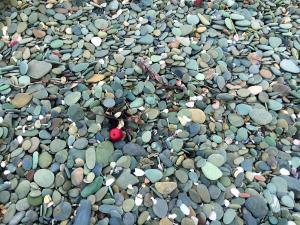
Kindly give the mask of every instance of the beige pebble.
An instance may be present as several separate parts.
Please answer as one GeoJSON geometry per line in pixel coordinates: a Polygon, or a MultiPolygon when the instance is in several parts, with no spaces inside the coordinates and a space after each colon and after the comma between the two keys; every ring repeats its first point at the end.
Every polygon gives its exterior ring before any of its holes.
{"type": "Polygon", "coordinates": [[[202,110],[196,108],[194,109],[189,109],[189,110],[191,113],[191,118],[193,122],[200,123],[200,124],[204,123],[206,119],[206,115],[205,114],[202,110]]]}

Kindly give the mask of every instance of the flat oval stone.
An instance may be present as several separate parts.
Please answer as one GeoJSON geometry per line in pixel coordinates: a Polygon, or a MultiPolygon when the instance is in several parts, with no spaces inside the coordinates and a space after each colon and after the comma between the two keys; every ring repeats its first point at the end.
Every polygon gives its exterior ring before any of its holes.
{"type": "Polygon", "coordinates": [[[200,123],[200,124],[204,123],[206,119],[206,115],[205,114],[202,110],[198,109],[189,109],[189,110],[191,114],[191,118],[193,122],[200,123]]]}
{"type": "Polygon", "coordinates": [[[28,70],[27,75],[35,79],[39,79],[46,75],[48,73],[49,73],[52,68],[52,65],[50,63],[42,61],[33,60],[29,62],[28,66],[28,70]]]}
{"type": "Polygon", "coordinates": [[[109,25],[108,21],[104,19],[96,19],[94,22],[95,27],[99,29],[103,29],[102,30],[107,28],[109,25]]]}
{"type": "Polygon", "coordinates": [[[131,156],[142,156],[146,155],[146,153],[145,149],[141,146],[137,144],[133,143],[128,143],[124,145],[122,151],[123,149],[123,153],[131,156]]]}
{"type": "Polygon", "coordinates": [[[280,62],[280,65],[281,69],[282,69],[288,72],[293,73],[299,73],[300,71],[300,67],[293,62],[292,60],[284,59],[280,62]]]}
{"type": "Polygon", "coordinates": [[[252,213],[254,217],[258,218],[262,218],[267,215],[268,211],[268,208],[264,198],[263,198],[259,196],[255,196],[248,198],[245,203],[245,207],[252,213]]]}
{"type": "Polygon", "coordinates": [[[266,125],[270,123],[271,123],[272,119],[272,115],[267,111],[263,109],[259,109],[255,108],[256,109],[252,109],[249,114],[250,118],[256,123],[260,125],[266,125]]]}
{"type": "Polygon", "coordinates": [[[95,149],[93,148],[88,148],[86,151],[86,162],[87,166],[89,169],[93,169],[95,167],[96,161],[96,156],[95,149]]]}
{"type": "Polygon", "coordinates": [[[167,215],[168,211],[168,207],[167,202],[163,199],[157,198],[156,197],[155,202],[153,205],[153,211],[156,216],[160,218],[164,218],[167,215]]]}
{"type": "Polygon", "coordinates": [[[84,172],[82,168],[80,167],[75,169],[74,169],[71,174],[71,181],[74,186],[78,186],[82,184],[84,174],[83,174],[84,172]]]}
{"type": "Polygon", "coordinates": [[[160,170],[156,169],[149,169],[145,171],[145,176],[153,183],[154,183],[160,180],[163,176],[162,172],[160,170]]]}
{"type": "Polygon", "coordinates": [[[156,188],[158,192],[164,195],[167,195],[173,192],[177,187],[177,183],[175,182],[156,182],[155,184],[155,188],[156,188]]]}
{"type": "Polygon", "coordinates": [[[142,135],[142,139],[144,143],[146,143],[150,142],[152,136],[151,131],[145,131],[142,135]]]}
{"type": "Polygon", "coordinates": [[[240,126],[244,125],[244,122],[242,117],[236,114],[229,114],[228,117],[229,122],[234,126],[236,127],[240,127],[240,126]]]}
{"type": "Polygon", "coordinates": [[[57,40],[53,40],[50,44],[51,48],[56,49],[57,49],[63,46],[64,42],[62,40],[58,39],[57,40]]]}
{"type": "Polygon", "coordinates": [[[227,209],[224,214],[223,216],[223,220],[224,224],[230,224],[235,218],[237,214],[235,210],[233,209],[227,209]]]}
{"type": "Polygon", "coordinates": [[[135,203],[133,199],[126,199],[123,203],[122,207],[125,212],[130,212],[133,208],[135,205],[135,203]]]}
{"type": "Polygon", "coordinates": [[[58,221],[62,221],[68,219],[70,217],[72,210],[71,204],[68,202],[63,202],[61,203],[54,208],[53,213],[53,218],[58,221]]]}
{"type": "Polygon", "coordinates": [[[271,99],[268,101],[268,105],[269,109],[276,111],[281,110],[283,108],[283,104],[281,102],[271,99]]]}
{"type": "Polygon", "coordinates": [[[65,141],[57,138],[53,140],[50,144],[50,150],[55,153],[60,151],[64,149],[66,146],[66,141],[65,141]]]}
{"type": "Polygon", "coordinates": [[[79,92],[73,92],[69,93],[69,94],[65,96],[64,100],[66,104],[70,106],[71,105],[73,105],[78,102],[81,97],[81,93],[79,92]]]}
{"type": "Polygon", "coordinates": [[[199,17],[196,15],[187,15],[187,22],[192,25],[197,25],[200,21],[199,17]]]}
{"type": "Polygon", "coordinates": [[[40,187],[47,188],[51,186],[53,184],[54,180],[54,175],[50,170],[46,169],[38,169],[34,175],[34,179],[35,183],[37,183],[40,187]]]}
{"type": "Polygon", "coordinates": [[[114,99],[112,98],[106,98],[105,100],[104,98],[103,104],[105,107],[110,108],[114,107],[115,105],[116,104],[114,99]]]}
{"type": "Polygon", "coordinates": [[[216,180],[223,176],[223,174],[221,170],[213,164],[209,162],[206,162],[201,168],[202,171],[205,176],[210,180],[216,180]]]}
{"type": "Polygon", "coordinates": [[[17,108],[21,108],[28,104],[31,100],[32,99],[32,95],[27,93],[18,93],[18,94],[14,96],[14,97],[11,101],[12,104],[17,108]]]}
{"type": "Polygon", "coordinates": [[[28,62],[22,61],[19,66],[21,76],[22,75],[26,75],[27,72],[29,67],[27,63],[28,62]]]}
{"type": "Polygon", "coordinates": [[[279,47],[282,43],[282,42],[281,38],[277,37],[270,37],[269,39],[269,43],[271,47],[275,48],[279,47]]]}
{"type": "Polygon", "coordinates": [[[89,65],[89,63],[80,63],[71,68],[72,71],[76,73],[79,72],[81,72],[87,69],[89,65]]]}
{"type": "Polygon", "coordinates": [[[213,154],[211,154],[208,158],[207,160],[216,166],[220,167],[221,166],[226,162],[226,160],[223,155],[215,153],[213,154]]]}

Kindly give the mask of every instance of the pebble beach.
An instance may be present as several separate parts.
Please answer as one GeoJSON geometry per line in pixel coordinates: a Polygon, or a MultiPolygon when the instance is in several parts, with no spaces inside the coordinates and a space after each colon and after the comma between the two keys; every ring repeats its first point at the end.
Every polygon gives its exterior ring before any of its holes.
{"type": "Polygon", "coordinates": [[[300,28],[300,2],[295,0],[156,0],[7,0],[0,3],[0,225],[247,225],[300,225],[300,28]]]}

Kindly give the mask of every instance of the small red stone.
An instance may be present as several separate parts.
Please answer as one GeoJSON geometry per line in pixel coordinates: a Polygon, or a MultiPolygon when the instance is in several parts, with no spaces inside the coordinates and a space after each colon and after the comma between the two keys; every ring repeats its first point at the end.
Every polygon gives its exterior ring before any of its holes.
{"type": "Polygon", "coordinates": [[[110,130],[109,136],[111,141],[114,142],[120,141],[124,136],[124,135],[121,129],[117,128],[114,128],[110,130]]]}
{"type": "Polygon", "coordinates": [[[19,41],[13,40],[8,44],[8,47],[12,47],[16,45],[18,42],[19,41]]]}
{"type": "Polygon", "coordinates": [[[204,0],[195,0],[194,3],[195,6],[197,7],[201,6],[201,5],[203,1],[204,0]]]}
{"type": "Polygon", "coordinates": [[[250,194],[248,193],[240,193],[239,196],[241,198],[249,198],[250,196],[250,194]]]}
{"type": "Polygon", "coordinates": [[[266,180],[266,178],[264,176],[260,175],[255,175],[254,178],[259,181],[265,182],[266,180]]]}

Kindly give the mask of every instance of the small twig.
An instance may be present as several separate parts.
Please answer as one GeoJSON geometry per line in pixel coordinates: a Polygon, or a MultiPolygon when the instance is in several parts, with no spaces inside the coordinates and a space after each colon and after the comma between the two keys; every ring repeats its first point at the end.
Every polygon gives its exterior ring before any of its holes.
{"type": "Polygon", "coordinates": [[[144,59],[140,58],[140,60],[139,58],[137,62],[138,66],[140,66],[141,67],[143,71],[148,72],[149,72],[150,76],[150,78],[155,80],[159,82],[160,82],[160,78],[161,78],[159,74],[152,69],[151,67],[144,59]]]}

